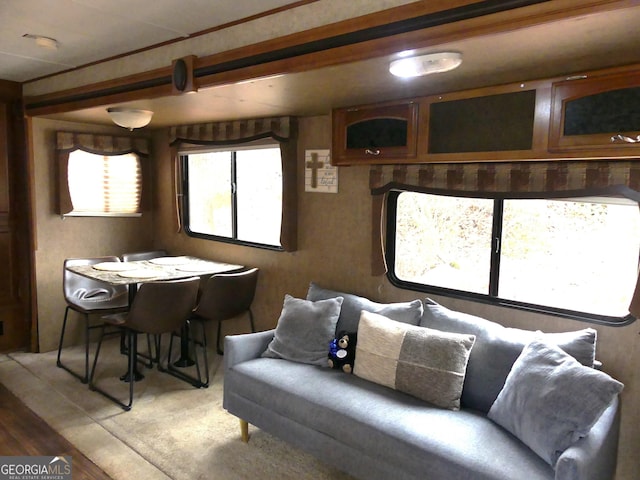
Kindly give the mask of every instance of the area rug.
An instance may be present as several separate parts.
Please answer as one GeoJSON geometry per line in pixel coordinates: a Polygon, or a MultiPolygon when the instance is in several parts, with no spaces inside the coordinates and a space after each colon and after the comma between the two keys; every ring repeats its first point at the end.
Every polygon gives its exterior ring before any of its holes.
{"type": "MultiPolygon", "coordinates": [[[[144,369],[145,380],[136,383],[133,409],[127,412],[56,366],[56,351],[42,354],[13,353],[0,362],[0,381],[69,441],[116,480],[136,478],[168,478],[177,480],[212,479],[220,480],[243,479],[319,480],[326,479],[350,480],[350,476],[328,466],[306,453],[254,427],[250,427],[250,441],[245,445],[240,439],[239,420],[222,409],[223,368],[221,356],[211,355],[211,383],[209,388],[196,389],[190,385],[156,369],[144,369]]],[[[126,400],[129,385],[117,380],[126,368],[126,358],[119,354],[117,338],[105,343],[96,374],[96,383],[126,400]]],[[[82,369],[83,350],[79,348],[63,349],[65,362],[73,368],[82,369]]]]}

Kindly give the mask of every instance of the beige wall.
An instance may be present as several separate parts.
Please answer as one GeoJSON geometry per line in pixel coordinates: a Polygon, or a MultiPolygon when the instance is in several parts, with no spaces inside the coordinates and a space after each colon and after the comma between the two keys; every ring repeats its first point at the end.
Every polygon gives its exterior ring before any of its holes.
{"type": "MultiPolygon", "coordinates": [[[[274,327],[281,309],[284,293],[304,298],[310,280],[329,288],[357,293],[379,301],[393,301],[423,298],[424,294],[394,288],[384,276],[371,277],[370,272],[370,198],[368,188],[368,166],[340,167],[339,172],[339,194],[304,193],[303,163],[304,149],[330,148],[330,117],[300,118],[298,195],[299,199],[299,250],[293,253],[276,252],[191,238],[175,232],[170,192],[171,164],[164,132],[156,134],[154,143],[158,165],[158,207],[155,234],[157,244],[176,254],[187,253],[224,261],[259,267],[261,271],[254,309],[258,330],[274,327]]],[[[626,385],[622,397],[622,427],[618,469],[618,480],[636,479],[640,466],[636,451],[640,443],[640,388],[637,370],[640,363],[639,321],[627,327],[595,327],[598,331],[597,357],[604,363],[605,370],[626,385]]],[[[571,320],[439,297],[433,298],[451,308],[482,316],[508,326],[552,332],[579,329],[594,325],[571,320]]],[[[246,331],[246,322],[230,322],[225,333],[246,331]]]]}
{"type": "MultiPolygon", "coordinates": [[[[118,135],[126,135],[125,130],[114,127],[101,127],[40,119],[33,119],[34,193],[34,213],[36,225],[36,238],[35,265],[39,347],[42,352],[56,349],[64,314],[65,304],[62,292],[62,267],[65,258],[116,255],[153,246],[153,215],[149,209],[140,218],[105,218],[73,217],[62,219],[56,212],[57,179],[55,167],[55,132],[59,130],[101,133],[112,133],[118,135]]],[[[78,342],[82,331],[80,322],[70,322],[70,330],[65,343],[78,342]]],[[[149,195],[153,179],[148,178],[143,185],[149,195]]]]}

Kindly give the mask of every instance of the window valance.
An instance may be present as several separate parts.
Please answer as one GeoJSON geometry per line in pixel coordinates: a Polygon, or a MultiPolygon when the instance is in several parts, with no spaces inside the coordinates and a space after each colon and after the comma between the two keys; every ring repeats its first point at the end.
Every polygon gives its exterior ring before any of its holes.
{"type": "Polygon", "coordinates": [[[130,153],[134,153],[142,157],[149,157],[149,139],[137,137],[119,136],[86,133],[68,132],[57,132],[56,139],[56,145],[58,153],[66,153],[78,149],[100,155],[122,155],[130,153]]]}
{"type": "Polygon", "coordinates": [[[381,193],[390,188],[416,187],[473,193],[551,193],[610,187],[617,185],[623,185],[640,192],[640,161],[585,161],[494,163],[473,163],[402,165],[380,165],[372,166],[370,172],[370,186],[372,194],[381,193]]]}
{"type": "Polygon", "coordinates": [[[277,117],[228,121],[189,125],[175,126],[170,128],[170,145],[184,144],[199,145],[228,145],[249,142],[265,138],[272,138],[280,142],[286,142],[291,138],[294,131],[292,117],[277,117]]]}
{"type": "Polygon", "coordinates": [[[170,127],[169,135],[172,154],[174,161],[173,176],[177,230],[179,233],[182,229],[183,199],[182,192],[179,156],[178,151],[181,147],[187,149],[191,146],[232,146],[271,138],[279,143],[282,162],[282,189],[283,195],[281,237],[281,243],[283,250],[291,252],[297,250],[297,121],[295,117],[284,116],[271,118],[249,119],[170,127]]]}

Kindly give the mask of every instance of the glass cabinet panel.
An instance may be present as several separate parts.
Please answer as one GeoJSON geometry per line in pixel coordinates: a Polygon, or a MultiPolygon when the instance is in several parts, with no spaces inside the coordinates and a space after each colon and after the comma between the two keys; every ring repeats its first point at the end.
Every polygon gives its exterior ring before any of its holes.
{"type": "Polygon", "coordinates": [[[592,150],[596,152],[606,149],[610,151],[606,156],[637,155],[633,150],[640,150],[640,71],[630,71],[608,75],[577,78],[554,83],[552,89],[552,98],[549,143],[549,151],[592,150]]]}
{"type": "Polygon", "coordinates": [[[523,91],[431,103],[429,114],[428,154],[528,150],[532,148],[536,95],[536,90],[523,91]]]}
{"type": "Polygon", "coordinates": [[[409,161],[416,158],[418,119],[418,104],[411,100],[333,110],[332,164],[339,165],[381,163],[409,161]]]}

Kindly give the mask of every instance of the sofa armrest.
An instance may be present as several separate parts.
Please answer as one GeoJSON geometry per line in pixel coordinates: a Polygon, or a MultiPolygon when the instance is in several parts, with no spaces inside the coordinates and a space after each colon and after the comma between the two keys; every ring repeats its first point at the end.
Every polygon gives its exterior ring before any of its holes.
{"type": "Polygon", "coordinates": [[[266,349],[273,338],[275,330],[271,330],[241,335],[230,335],[225,337],[224,360],[224,365],[225,371],[237,364],[252,359],[259,358],[266,349]]]}
{"type": "Polygon", "coordinates": [[[620,423],[619,400],[617,396],[610,406],[605,411],[586,437],[581,439],[568,449],[559,457],[555,470],[555,480],[598,480],[613,479],[616,467],[618,440],[620,423]]]}

